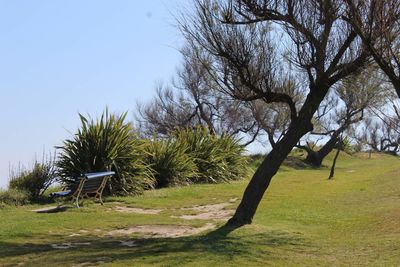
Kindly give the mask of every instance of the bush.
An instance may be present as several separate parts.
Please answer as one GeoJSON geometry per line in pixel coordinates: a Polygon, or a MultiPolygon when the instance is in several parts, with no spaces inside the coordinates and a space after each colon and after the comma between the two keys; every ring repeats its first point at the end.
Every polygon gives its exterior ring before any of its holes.
{"type": "Polygon", "coordinates": [[[248,174],[247,160],[245,156],[243,156],[244,151],[244,147],[239,144],[239,142],[232,137],[227,135],[217,136],[209,134],[208,130],[204,128],[198,127],[194,129],[187,129],[175,132],[175,137],[178,143],[182,145],[186,144],[189,148],[188,152],[190,157],[193,158],[199,174],[193,177],[193,182],[198,183],[213,183],[226,182],[243,178],[248,174]]]}
{"type": "Polygon", "coordinates": [[[144,189],[151,188],[154,184],[154,179],[151,171],[144,163],[142,159],[143,149],[143,142],[136,137],[130,123],[125,123],[126,113],[124,113],[120,116],[109,114],[107,108],[100,118],[95,121],[91,118],[87,118],[79,114],[81,122],[81,127],[72,139],[65,140],[57,164],[60,170],[59,173],[64,183],[70,183],[75,181],[81,174],[90,172],[107,171],[111,170],[116,172],[109,184],[109,193],[117,195],[140,194],[144,189]]]}
{"type": "Polygon", "coordinates": [[[194,160],[188,153],[189,147],[185,144],[183,144],[176,140],[172,139],[165,139],[159,140],[153,139],[155,140],[149,140],[146,147],[146,161],[151,167],[154,173],[157,188],[172,186],[185,185],[189,184],[196,175],[197,177],[197,167],[194,162],[194,160]]]}
{"type": "Polygon", "coordinates": [[[54,164],[54,160],[48,160],[41,163],[35,162],[32,169],[28,170],[19,169],[15,171],[11,171],[11,175],[9,183],[9,189],[15,189],[25,191],[29,194],[31,198],[36,198],[42,195],[47,188],[54,182],[56,178],[54,164]]]}
{"type": "Polygon", "coordinates": [[[4,204],[8,205],[19,206],[24,205],[29,203],[30,196],[29,193],[23,190],[15,189],[10,189],[6,190],[0,190],[0,204],[4,204]]]}

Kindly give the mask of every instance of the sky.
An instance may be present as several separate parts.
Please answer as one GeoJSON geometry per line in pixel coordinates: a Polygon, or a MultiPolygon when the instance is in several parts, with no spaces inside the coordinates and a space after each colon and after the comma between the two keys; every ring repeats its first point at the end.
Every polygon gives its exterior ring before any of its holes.
{"type": "Polygon", "coordinates": [[[183,43],[174,18],[182,9],[185,0],[155,0],[143,1],[121,0],[70,0],[66,1],[56,0],[33,1],[29,0],[0,0],[0,168],[0,187],[7,187],[10,166],[32,166],[35,159],[41,160],[43,153],[54,152],[54,146],[61,145],[63,140],[71,136],[79,126],[78,112],[95,117],[103,111],[106,106],[113,112],[129,111],[128,119],[133,119],[136,102],[147,102],[155,94],[155,85],[161,81],[168,82],[179,65],[181,58],[178,50],[183,43]]]}

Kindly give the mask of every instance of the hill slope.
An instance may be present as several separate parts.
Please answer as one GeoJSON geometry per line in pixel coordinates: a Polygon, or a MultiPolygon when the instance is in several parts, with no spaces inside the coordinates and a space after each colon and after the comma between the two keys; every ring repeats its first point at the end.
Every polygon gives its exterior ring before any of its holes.
{"type": "Polygon", "coordinates": [[[339,160],[334,180],[328,181],[329,168],[298,170],[285,166],[274,178],[257,212],[254,223],[231,232],[214,228],[221,226],[238,203],[247,181],[243,181],[230,184],[206,185],[150,191],[140,198],[109,198],[103,207],[86,201],[84,207],[51,214],[39,214],[31,212],[40,205],[0,209],[0,266],[15,265],[37,266],[41,265],[90,266],[96,265],[115,266],[140,266],[151,265],[174,266],[182,265],[195,266],[263,266],[267,265],[274,266],[400,266],[400,158],[383,155],[375,155],[370,159],[364,155],[353,157],[344,154],[339,160]]]}

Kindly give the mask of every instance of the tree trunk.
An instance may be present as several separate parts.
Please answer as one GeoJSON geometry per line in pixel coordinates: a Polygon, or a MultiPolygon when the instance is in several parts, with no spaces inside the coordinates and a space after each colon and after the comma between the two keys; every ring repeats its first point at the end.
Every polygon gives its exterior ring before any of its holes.
{"type": "Polygon", "coordinates": [[[328,142],[318,151],[308,151],[307,153],[306,162],[310,164],[315,167],[321,167],[323,159],[334,149],[337,143],[338,143],[339,137],[338,137],[341,132],[338,131],[333,134],[328,142]]]}
{"type": "Polygon", "coordinates": [[[340,146],[337,150],[336,154],[334,158],[330,172],[330,174],[328,180],[332,179],[334,176],[334,172],[337,159],[341,150],[340,146]]]}
{"type": "Polygon", "coordinates": [[[237,209],[233,217],[228,221],[227,225],[239,227],[246,224],[250,224],[260,202],[273,177],[276,173],[284,160],[302,136],[311,130],[312,130],[312,125],[310,120],[303,122],[298,121],[291,126],[286,134],[275,146],[272,150],[266,157],[251,179],[244,193],[242,200],[237,209]]]}
{"type": "Polygon", "coordinates": [[[241,201],[233,216],[227,223],[228,226],[239,227],[251,223],[258,206],[273,177],[277,172],[281,164],[301,138],[303,136],[308,132],[313,130],[312,118],[329,89],[325,84],[319,84],[319,86],[314,84],[310,87],[310,91],[301,109],[297,118],[291,122],[288,130],[282,139],[278,142],[272,150],[266,157],[253,176],[246,188],[241,201]]]}
{"type": "Polygon", "coordinates": [[[307,156],[305,160],[306,162],[314,167],[321,167],[323,158],[321,158],[319,151],[307,151],[307,156]]]}

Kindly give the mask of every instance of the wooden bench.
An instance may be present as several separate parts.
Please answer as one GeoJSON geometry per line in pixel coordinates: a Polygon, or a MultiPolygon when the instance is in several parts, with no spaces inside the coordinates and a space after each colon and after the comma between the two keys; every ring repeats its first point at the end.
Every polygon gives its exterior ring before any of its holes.
{"type": "Polygon", "coordinates": [[[71,202],[75,204],[78,209],[79,207],[79,198],[88,197],[93,196],[95,200],[98,200],[103,206],[102,195],[103,191],[106,185],[108,180],[116,172],[105,172],[87,173],[81,176],[77,181],[77,182],[70,185],[67,190],[64,191],[51,193],[50,196],[56,199],[58,203],[58,208],[62,205],[66,199],[71,199],[71,202]]]}

